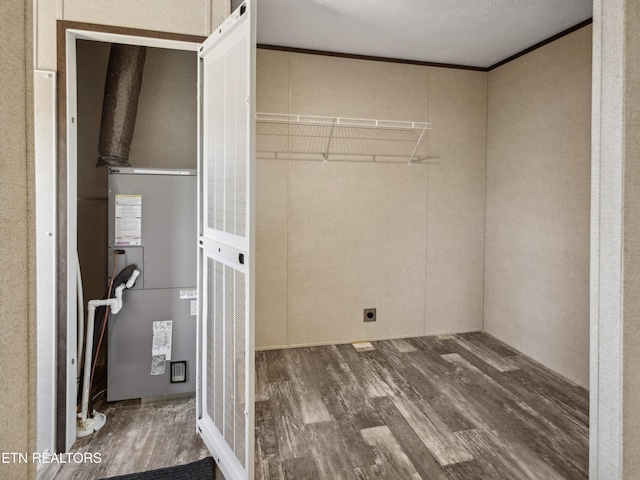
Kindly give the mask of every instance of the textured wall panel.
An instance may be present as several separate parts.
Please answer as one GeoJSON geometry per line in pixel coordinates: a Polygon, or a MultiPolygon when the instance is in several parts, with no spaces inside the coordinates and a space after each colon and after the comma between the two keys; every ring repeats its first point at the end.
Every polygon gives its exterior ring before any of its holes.
{"type": "Polygon", "coordinates": [[[489,99],[487,159],[486,267],[485,278],[485,327],[486,331],[581,385],[588,385],[589,363],[589,259],[591,78],[591,29],[590,25],[489,73],[489,99]]]}
{"type": "MultiPolygon", "coordinates": [[[[0,283],[0,366],[13,365],[5,373],[0,390],[0,432],[0,452],[29,452],[35,450],[35,395],[36,369],[35,360],[35,302],[29,300],[35,291],[33,235],[35,226],[32,215],[33,187],[33,137],[30,131],[33,127],[33,94],[31,1],[8,0],[0,3],[0,60],[3,67],[0,77],[3,90],[0,100],[0,127],[2,134],[0,145],[0,161],[3,173],[0,177],[0,197],[3,207],[0,213],[0,242],[2,246],[2,271],[10,275],[10,281],[0,283]]],[[[35,468],[23,463],[16,462],[0,465],[1,478],[35,478],[35,468]]]]}
{"type": "Polygon", "coordinates": [[[427,191],[428,224],[427,239],[427,296],[425,334],[481,330],[483,317],[484,225],[484,197],[486,106],[486,73],[436,68],[429,68],[429,120],[434,124],[429,136],[429,149],[434,161],[441,164],[429,167],[427,191]]]}
{"type": "Polygon", "coordinates": [[[425,167],[402,164],[375,164],[304,162],[293,161],[290,172],[289,263],[289,325],[290,345],[422,335],[424,326],[426,214],[425,167]],[[364,308],[377,308],[377,323],[363,323],[364,308]]]}
{"type": "Polygon", "coordinates": [[[259,160],[257,180],[258,215],[257,234],[257,346],[264,347],[475,330],[482,329],[483,220],[484,216],[484,139],[486,112],[486,73],[453,70],[258,50],[258,111],[266,112],[423,121],[432,120],[434,129],[430,132],[429,151],[441,165],[389,165],[366,162],[325,164],[299,160],[259,160]],[[377,306],[379,322],[363,323],[362,309],[377,306]]]}
{"type": "Polygon", "coordinates": [[[112,1],[107,4],[98,0],[63,0],[63,19],[67,20],[135,28],[206,36],[210,30],[210,17],[208,16],[211,0],[148,0],[133,2],[125,0],[118,0],[112,1]]]}
{"type": "Polygon", "coordinates": [[[288,162],[279,160],[258,160],[256,176],[256,327],[256,347],[275,346],[287,345],[288,302],[288,162]]]}

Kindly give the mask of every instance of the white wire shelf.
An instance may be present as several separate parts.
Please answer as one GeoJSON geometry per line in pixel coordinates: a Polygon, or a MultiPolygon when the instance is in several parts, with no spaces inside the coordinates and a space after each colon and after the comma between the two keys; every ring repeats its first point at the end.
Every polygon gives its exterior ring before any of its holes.
{"type": "Polygon", "coordinates": [[[431,127],[431,123],[314,116],[262,113],[256,113],[256,149],[260,158],[296,158],[305,160],[340,161],[408,162],[410,164],[427,160],[427,132],[431,127]]]}

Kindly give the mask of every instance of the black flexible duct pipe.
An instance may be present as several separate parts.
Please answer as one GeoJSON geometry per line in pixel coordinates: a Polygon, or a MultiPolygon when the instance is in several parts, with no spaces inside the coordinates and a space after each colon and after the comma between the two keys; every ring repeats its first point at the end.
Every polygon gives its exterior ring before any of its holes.
{"type": "Polygon", "coordinates": [[[146,52],[146,47],[132,45],[112,44],[110,54],[105,87],[99,143],[99,154],[97,166],[129,166],[129,153],[136,120],[139,96],[141,88],[146,52]]]}

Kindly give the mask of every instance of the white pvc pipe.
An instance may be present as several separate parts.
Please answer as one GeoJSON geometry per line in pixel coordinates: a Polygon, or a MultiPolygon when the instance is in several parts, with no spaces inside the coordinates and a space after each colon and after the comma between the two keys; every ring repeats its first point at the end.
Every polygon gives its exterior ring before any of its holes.
{"type": "Polygon", "coordinates": [[[98,300],[91,300],[88,304],[88,319],[86,333],[87,333],[86,338],[87,347],[85,351],[82,400],[81,407],[81,418],[82,422],[86,421],[88,414],[88,409],[91,368],[92,360],[95,311],[96,307],[101,306],[115,306],[117,303],[117,299],[113,298],[112,299],[98,300]]]}
{"type": "Polygon", "coordinates": [[[115,315],[121,310],[123,305],[122,300],[122,294],[124,289],[130,288],[134,285],[136,280],[140,273],[138,270],[134,270],[131,276],[125,285],[125,283],[120,284],[115,290],[115,299],[117,300],[116,305],[111,307],[111,313],[115,315]]]}
{"type": "Polygon", "coordinates": [[[85,352],[83,387],[81,409],[81,420],[84,422],[87,418],[88,403],[91,359],[92,347],[93,342],[89,343],[89,336],[93,341],[95,311],[95,307],[89,301],[88,311],[87,332],[86,330],[87,338],[87,348],[85,352]]]}
{"type": "Polygon", "coordinates": [[[88,416],[88,410],[91,369],[92,364],[93,346],[94,324],[96,307],[102,306],[106,306],[110,308],[112,314],[116,314],[122,309],[122,293],[125,288],[130,288],[134,285],[136,280],[140,273],[138,270],[134,270],[127,283],[123,283],[118,286],[115,291],[115,298],[95,300],[90,300],[87,307],[88,315],[86,334],[86,341],[83,382],[83,387],[80,420],[84,424],[88,416]]]}
{"type": "Polygon", "coordinates": [[[136,281],[136,280],[140,274],[140,271],[136,269],[133,272],[126,284],[126,288],[132,288],[134,285],[136,281]]]}
{"type": "Polygon", "coordinates": [[[111,313],[115,315],[115,314],[120,313],[119,312],[122,307],[122,293],[126,286],[125,284],[121,284],[115,289],[115,293],[114,297],[116,301],[115,305],[111,307],[111,313]]]}

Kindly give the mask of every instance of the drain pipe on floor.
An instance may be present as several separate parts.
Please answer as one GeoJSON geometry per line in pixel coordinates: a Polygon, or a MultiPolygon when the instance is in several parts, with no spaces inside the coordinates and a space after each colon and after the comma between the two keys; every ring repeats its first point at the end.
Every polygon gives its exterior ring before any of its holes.
{"type": "Polygon", "coordinates": [[[77,419],[76,434],[77,439],[90,435],[104,426],[106,422],[106,415],[94,410],[91,417],[88,413],[91,368],[93,349],[88,347],[92,344],[94,329],[95,311],[97,307],[104,306],[109,307],[114,315],[118,313],[122,308],[122,297],[124,289],[132,288],[141,271],[136,269],[132,272],[131,276],[126,283],[121,283],[116,289],[114,298],[91,300],[88,303],[88,318],[86,332],[87,344],[85,350],[85,355],[83,387],[81,409],[77,419]]]}

